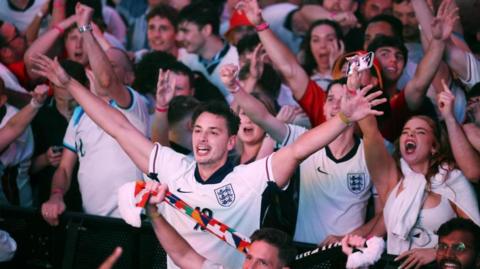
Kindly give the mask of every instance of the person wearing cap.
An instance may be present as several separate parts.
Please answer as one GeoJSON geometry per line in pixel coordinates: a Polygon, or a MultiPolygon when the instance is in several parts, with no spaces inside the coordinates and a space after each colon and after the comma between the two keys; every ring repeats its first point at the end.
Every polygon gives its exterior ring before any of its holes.
{"type": "Polygon", "coordinates": [[[253,25],[249,22],[247,17],[243,13],[239,11],[235,9],[230,19],[229,27],[227,31],[224,35],[227,41],[232,45],[237,46],[238,42],[243,37],[247,35],[255,32],[253,25]]]}

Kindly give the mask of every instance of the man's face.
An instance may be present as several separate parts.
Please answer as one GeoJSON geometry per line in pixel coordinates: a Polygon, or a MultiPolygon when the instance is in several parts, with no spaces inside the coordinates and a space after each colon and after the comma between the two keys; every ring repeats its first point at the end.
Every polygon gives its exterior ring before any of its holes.
{"type": "Polygon", "coordinates": [[[206,44],[206,37],[203,30],[199,26],[194,23],[185,21],[180,23],[178,28],[178,32],[176,36],[177,41],[190,53],[199,54],[202,52],[206,44]]]}
{"type": "Polygon", "coordinates": [[[476,125],[480,126],[480,96],[475,96],[477,97],[472,97],[468,99],[467,104],[467,112],[476,125]]]}
{"type": "Polygon", "coordinates": [[[69,32],[65,38],[65,48],[67,55],[67,59],[78,62],[79,63],[85,66],[88,62],[88,56],[86,52],[84,51],[83,42],[83,38],[81,34],[78,30],[77,27],[69,32]]]}
{"type": "Polygon", "coordinates": [[[403,36],[405,40],[410,41],[417,41],[419,38],[418,22],[412,5],[409,1],[404,1],[401,3],[393,3],[393,15],[401,21],[403,26],[403,36]]]}
{"type": "Polygon", "coordinates": [[[222,166],[226,162],[228,151],[234,148],[235,144],[235,135],[229,136],[226,119],[218,115],[207,112],[203,112],[196,120],[193,127],[192,140],[194,156],[199,166],[208,166],[217,168],[222,166]]]}
{"type": "Polygon", "coordinates": [[[368,46],[374,39],[376,37],[380,35],[390,36],[394,36],[394,33],[392,28],[391,25],[386,22],[380,21],[378,22],[370,23],[366,29],[365,32],[364,43],[364,47],[363,45],[364,50],[367,50],[368,46]]]}
{"type": "Polygon", "coordinates": [[[357,2],[353,0],[324,0],[322,6],[327,10],[331,12],[354,12],[357,8],[357,2]]]}
{"type": "Polygon", "coordinates": [[[155,16],[148,21],[147,35],[148,43],[151,49],[155,51],[161,51],[169,53],[175,48],[175,42],[176,36],[175,38],[176,33],[174,27],[168,19],[159,16],[155,16]]]}
{"type": "Polygon", "coordinates": [[[18,30],[12,23],[4,22],[0,29],[0,35],[5,39],[5,43],[1,49],[0,47],[0,62],[6,64],[10,64],[22,60],[27,47],[26,48],[26,43],[25,36],[21,33],[18,30]]]}
{"type": "Polygon", "coordinates": [[[378,15],[383,14],[391,14],[392,10],[393,2],[392,0],[366,0],[362,8],[362,13],[364,17],[367,21],[378,15]]]}
{"type": "Polygon", "coordinates": [[[244,259],[243,269],[258,269],[262,268],[269,269],[279,269],[284,268],[278,256],[278,249],[270,244],[264,241],[258,240],[260,241],[254,241],[250,247],[249,252],[246,256],[245,261],[244,259]]]}
{"type": "Polygon", "coordinates": [[[436,261],[439,268],[442,269],[450,268],[453,269],[474,269],[478,262],[479,254],[475,253],[474,244],[474,238],[472,234],[465,231],[461,231],[457,230],[445,236],[440,237],[436,256],[436,261]]]}
{"type": "Polygon", "coordinates": [[[106,51],[106,53],[107,57],[112,67],[114,72],[117,77],[122,83],[126,85],[130,85],[133,81],[133,72],[129,70],[127,66],[126,66],[128,63],[128,59],[126,55],[117,49],[110,49],[106,51]]]}
{"type": "Polygon", "coordinates": [[[401,52],[398,48],[392,47],[379,47],[375,52],[375,56],[379,61],[382,68],[382,74],[383,78],[387,81],[394,82],[398,81],[402,73],[405,64],[405,60],[401,52]]]}
{"type": "Polygon", "coordinates": [[[323,107],[324,112],[324,116],[325,116],[327,120],[332,118],[336,116],[340,110],[340,108],[341,100],[343,96],[345,91],[343,87],[343,85],[337,83],[337,84],[332,85],[329,91],[328,92],[326,100],[323,107]]]}
{"type": "Polygon", "coordinates": [[[188,76],[184,74],[171,72],[170,74],[171,78],[175,80],[175,96],[193,96],[193,89],[190,84],[190,81],[188,76]]]}

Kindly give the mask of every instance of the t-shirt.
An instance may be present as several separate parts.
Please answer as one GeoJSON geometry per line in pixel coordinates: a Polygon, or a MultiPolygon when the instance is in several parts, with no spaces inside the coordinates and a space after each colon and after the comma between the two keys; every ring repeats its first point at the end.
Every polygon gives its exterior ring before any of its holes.
{"type": "Polygon", "coordinates": [[[462,82],[466,85],[468,89],[472,88],[476,83],[480,82],[480,60],[474,56],[475,55],[471,53],[467,53],[467,59],[466,59],[468,66],[468,74],[467,79],[461,79],[462,82]]]}
{"type": "MultiPolygon", "coordinates": [[[[343,157],[337,160],[327,146],[314,153],[300,164],[300,189],[299,206],[294,241],[319,244],[329,235],[344,235],[351,232],[365,223],[367,203],[371,195],[372,184],[365,159],[363,144],[360,138],[356,138],[353,148],[343,157]]],[[[288,132],[282,144],[283,146],[290,145],[308,130],[294,125],[287,125],[288,132]]]]}
{"type": "MultiPolygon", "coordinates": [[[[65,147],[78,154],[79,164],[78,178],[84,211],[89,214],[116,217],[120,217],[117,207],[117,199],[116,190],[125,183],[136,180],[142,177],[142,173],[123,150],[114,138],[113,138],[91,120],[81,107],[77,107],[69,123],[63,143],[65,147]]],[[[147,130],[148,112],[143,98],[137,93],[131,89],[128,89],[132,96],[132,102],[130,106],[124,109],[119,107],[114,101],[110,101],[110,105],[117,109],[140,131],[145,134],[147,130]]]]}
{"type": "MultiPolygon", "coordinates": [[[[245,236],[249,236],[259,228],[261,208],[262,194],[267,186],[268,181],[275,181],[272,177],[271,156],[245,165],[240,165],[235,167],[227,161],[224,166],[218,169],[210,178],[205,181],[200,177],[196,162],[182,154],[178,153],[167,147],[155,144],[150,156],[149,172],[157,174],[160,181],[168,185],[170,191],[191,206],[233,228],[245,236]]],[[[244,255],[206,231],[204,231],[189,217],[169,206],[164,206],[164,215],[166,219],[192,247],[196,251],[201,255],[214,262],[222,264],[227,268],[241,268],[244,259],[244,255]]],[[[168,267],[174,269],[173,262],[169,260],[168,267]]]]}
{"type": "Polygon", "coordinates": [[[26,30],[42,7],[47,0],[32,0],[33,3],[24,10],[19,10],[11,4],[10,4],[8,0],[0,1],[0,19],[12,23],[21,32],[25,32],[26,30]]]}

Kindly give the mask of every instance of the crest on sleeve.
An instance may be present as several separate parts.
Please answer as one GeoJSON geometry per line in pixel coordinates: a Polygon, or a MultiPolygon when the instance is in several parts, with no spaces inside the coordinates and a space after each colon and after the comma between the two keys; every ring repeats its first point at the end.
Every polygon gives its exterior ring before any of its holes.
{"type": "Polygon", "coordinates": [[[364,191],[365,189],[366,182],[365,181],[365,173],[348,173],[347,176],[347,184],[348,188],[352,193],[357,194],[358,194],[364,191]]]}
{"type": "Polygon", "coordinates": [[[226,207],[228,207],[232,205],[235,200],[235,194],[233,188],[231,184],[229,184],[214,190],[217,200],[221,206],[226,207]]]}

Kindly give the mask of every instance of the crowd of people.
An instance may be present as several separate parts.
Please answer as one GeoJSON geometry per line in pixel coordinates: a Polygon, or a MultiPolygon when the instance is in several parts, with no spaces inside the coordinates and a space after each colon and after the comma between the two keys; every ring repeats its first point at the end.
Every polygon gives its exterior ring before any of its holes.
{"type": "MultiPolygon", "coordinates": [[[[373,236],[386,238],[386,253],[394,256],[402,268],[415,268],[436,263],[439,268],[480,268],[480,250],[478,188],[480,177],[480,30],[467,29],[455,0],[293,0],[289,1],[247,0],[144,0],[4,0],[0,6],[0,204],[38,208],[46,222],[55,227],[66,210],[121,219],[117,191],[123,185],[143,178],[152,194],[146,210],[159,241],[169,255],[168,268],[283,268],[288,267],[297,250],[342,242],[346,255],[373,236]],[[167,189],[207,216],[212,217],[245,234],[253,241],[247,256],[218,239],[176,209],[162,203],[167,189]],[[355,66],[354,61],[369,54],[374,53],[368,66],[355,66]]],[[[12,257],[0,247],[0,257],[12,257]]]]}

